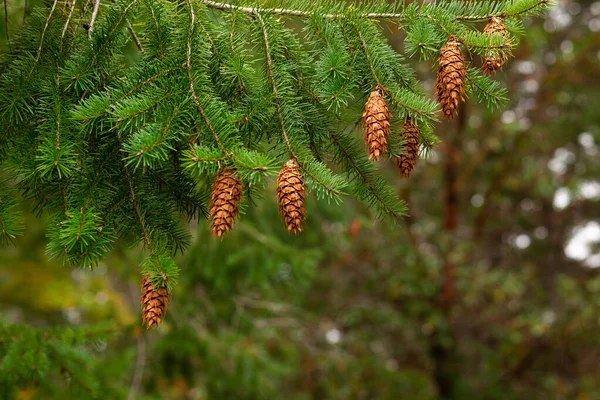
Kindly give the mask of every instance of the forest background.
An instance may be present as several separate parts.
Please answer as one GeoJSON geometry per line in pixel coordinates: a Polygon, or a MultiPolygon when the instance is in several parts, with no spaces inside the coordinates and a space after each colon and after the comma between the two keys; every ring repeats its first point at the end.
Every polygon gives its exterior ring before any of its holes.
{"type": "MultiPolygon", "coordinates": [[[[255,200],[226,241],[212,239],[206,220],[193,221],[194,245],[176,260],[183,271],[166,318],[158,330],[144,331],[139,316],[139,266],[143,251],[120,243],[94,271],[74,269],[46,259],[46,223],[32,215],[26,215],[26,235],[1,248],[0,257],[0,335],[42,347],[48,342],[60,342],[56,350],[72,352],[71,362],[47,374],[36,373],[44,359],[33,356],[21,362],[27,378],[15,387],[0,379],[0,398],[287,399],[443,399],[600,399],[600,275],[600,180],[600,114],[600,1],[561,1],[541,18],[529,18],[514,59],[495,78],[508,88],[509,105],[497,112],[467,102],[456,121],[439,124],[435,131],[442,140],[428,158],[420,160],[410,180],[400,180],[392,163],[383,171],[409,206],[410,217],[399,224],[380,221],[362,204],[349,198],[339,205],[309,197],[307,226],[302,235],[289,235],[281,225],[274,195],[255,200]]],[[[7,1],[9,27],[20,26],[23,4],[7,1]]],[[[428,62],[416,67],[426,87],[433,87],[434,77],[428,62]]],[[[404,36],[390,27],[389,42],[401,48],[404,36]]],[[[5,45],[6,22],[0,22],[0,47],[5,45]]],[[[135,45],[130,43],[131,58],[135,57],[135,45]]]]}

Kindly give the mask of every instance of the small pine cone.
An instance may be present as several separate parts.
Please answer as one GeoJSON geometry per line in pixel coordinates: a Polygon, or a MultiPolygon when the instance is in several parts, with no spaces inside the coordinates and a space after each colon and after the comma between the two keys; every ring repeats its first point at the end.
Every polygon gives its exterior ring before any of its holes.
{"type": "Polygon", "coordinates": [[[459,104],[464,101],[464,85],[467,73],[465,61],[463,56],[459,47],[459,43],[454,36],[451,36],[445,46],[441,48],[438,62],[439,66],[435,90],[437,98],[443,112],[442,119],[452,120],[454,116],[458,111],[459,104]]]}
{"type": "MultiPolygon", "coordinates": [[[[484,59],[482,68],[486,74],[497,73],[508,60],[506,53],[495,50],[488,53],[484,59]]],[[[490,18],[488,23],[484,29],[484,33],[489,34],[502,34],[508,41],[508,31],[502,19],[494,16],[490,18]]]]}
{"type": "Polygon", "coordinates": [[[306,218],[306,210],[304,204],[305,196],[306,196],[303,179],[295,158],[291,158],[285,165],[279,173],[277,184],[277,197],[279,204],[280,211],[288,230],[296,234],[303,230],[302,223],[306,218]]]}
{"type": "Polygon", "coordinates": [[[147,326],[147,330],[154,326],[159,325],[167,310],[167,306],[169,302],[169,295],[166,287],[158,288],[160,289],[155,288],[148,275],[145,275],[142,282],[142,293],[141,297],[142,315],[142,324],[147,326]]]}
{"type": "Polygon", "coordinates": [[[403,177],[409,177],[415,166],[419,157],[420,137],[419,127],[415,124],[411,122],[406,122],[403,126],[403,136],[406,142],[404,148],[404,152],[400,157],[395,159],[395,161],[400,171],[400,175],[403,177]]]}
{"type": "Polygon", "coordinates": [[[391,131],[391,115],[386,101],[384,97],[380,85],[376,90],[371,93],[365,105],[365,110],[362,116],[364,137],[365,142],[368,147],[369,155],[369,159],[374,158],[377,162],[388,149],[388,138],[391,131]]]}
{"type": "Polygon", "coordinates": [[[235,174],[235,170],[224,168],[217,176],[213,185],[211,201],[212,206],[210,210],[212,221],[211,225],[213,236],[222,237],[223,234],[232,229],[235,221],[239,214],[239,204],[242,197],[243,187],[239,178],[235,174]]]}

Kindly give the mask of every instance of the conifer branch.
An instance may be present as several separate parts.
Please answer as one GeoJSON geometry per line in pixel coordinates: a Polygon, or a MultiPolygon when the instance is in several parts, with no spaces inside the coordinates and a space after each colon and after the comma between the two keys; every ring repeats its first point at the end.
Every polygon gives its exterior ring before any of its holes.
{"type": "MultiPolygon", "coordinates": [[[[276,8],[260,8],[246,7],[225,3],[218,2],[207,0],[199,0],[208,7],[228,11],[239,11],[250,14],[272,14],[302,17],[312,17],[315,13],[307,11],[290,9],[276,8]]],[[[366,13],[364,14],[360,14],[359,18],[376,19],[394,19],[403,18],[402,13],[366,13]]],[[[320,17],[327,19],[344,19],[348,16],[341,14],[320,14],[320,17]]]]}
{"type": "Polygon", "coordinates": [[[221,151],[229,158],[231,157],[231,153],[227,150],[220,139],[218,134],[211,123],[206,114],[206,113],[199,100],[194,84],[192,69],[192,45],[196,16],[194,8],[190,0],[186,0],[190,10],[190,16],[191,20],[188,34],[187,49],[187,60],[185,65],[187,71],[190,90],[194,104],[202,116],[204,121],[221,151]]]}
{"type": "Polygon", "coordinates": [[[402,219],[402,215],[397,213],[396,211],[389,207],[387,203],[382,199],[377,191],[369,179],[357,164],[354,158],[348,149],[344,145],[340,140],[336,134],[332,133],[330,135],[335,144],[340,149],[342,153],[356,173],[361,179],[363,184],[368,187],[369,191],[373,197],[387,214],[398,220],[402,219]]]}
{"type": "Polygon", "coordinates": [[[150,236],[145,224],[143,216],[140,209],[134,188],[132,177],[128,167],[125,159],[125,155],[122,150],[123,146],[121,138],[120,132],[117,132],[117,138],[119,145],[119,153],[120,153],[126,180],[128,185],[132,207],[135,212],[142,231],[144,242],[146,246],[149,250],[152,255],[153,253],[153,249],[151,243],[150,236]]]}
{"type": "Polygon", "coordinates": [[[281,100],[274,77],[273,67],[273,63],[270,46],[268,34],[264,20],[259,12],[254,13],[261,25],[265,46],[267,70],[267,74],[272,87],[273,92],[275,99],[276,110],[278,117],[284,141],[289,152],[292,157],[297,159],[298,166],[302,169],[302,171],[314,181],[325,188],[327,191],[336,195],[341,195],[340,191],[327,185],[312,173],[297,156],[291,145],[290,140],[288,136],[283,117],[281,104],[281,100]]]}
{"type": "Polygon", "coordinates": [[[254,13],[261,25],[265,46],[267,70],[267,75],[272,88],[275,99],[276,110],[285,143],[291,156],[297,158],[293,150],[287,134],[282,114],[281,105],[281,101],[274,78],[273,69],[273,63],[268,35],[264,21],[259,12],[254,13]]]}
{"type": "Polygon", "coordinates": [[[374,68],[374,67],[367,50],[367,44],[362,34],[359,29],[356,29],[357,32],[361,41],[363,50],[373,76],[377,83],[377,85],[383,87],[374,68]]]}

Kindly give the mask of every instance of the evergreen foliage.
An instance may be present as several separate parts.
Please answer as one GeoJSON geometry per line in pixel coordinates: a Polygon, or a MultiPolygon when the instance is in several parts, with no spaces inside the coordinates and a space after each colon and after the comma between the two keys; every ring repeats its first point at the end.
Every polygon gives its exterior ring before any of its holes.
{"type": "MultiPolygon", "coordinates": [[[[36,8],[18,34],[14,33],[0,69],[0,151],[3,169],[12,179],[3,182],[0,200],[1,242],[11,241],[23,231],[15,199],[23,197],[51,216],[47,254],[87,268],[96,265],[119,237],[144,245],[150,256],[142,265],[154,283],[165,273],[171,286],[178,271],[169,254],[185,250],[191,236],[180,219],[207,216],[208,186],[223,166],[236,170],[248,191],[276,174],[287,160],[295,156],[307,187],[316,197],[338,202],[349,191],[375,209],[382,218],[398,219],[407,213],[405,204],[367,158],[357,131],[362,107],[370,91],[381,84],[393,115],[392,158],[402,154],[401,125],[409,118],[420,127],[422,151],[426,154],[439,139],[433,134],[438,107],[416,75],[408,59],[433,60],[450,35],[454,35],[471,54],[483,56],[489,51],[509,53],[516,42],[480,32],[489,16],[500,16],[513,31],[523,17],[536,14],[548,7],[548,0],[411,2],[359,2],[292,0],[267,2],[243,1],[233,4],[202,0],[175,3],[162,0],[116,0],[99,4],[99,13],[81,1],[70,6],[54,0],[49,8],[36,8]],[[390,47],[383,28],[389,23],[407,32],[404,55],[390,47]],[[125,59],[123,48],[135,45],[139,50],[136,60],[125,59]]],[[[467,90],[472,99],[497,107],[507,100],[499,84],[473,67],[469,69],[467,90]]]]}

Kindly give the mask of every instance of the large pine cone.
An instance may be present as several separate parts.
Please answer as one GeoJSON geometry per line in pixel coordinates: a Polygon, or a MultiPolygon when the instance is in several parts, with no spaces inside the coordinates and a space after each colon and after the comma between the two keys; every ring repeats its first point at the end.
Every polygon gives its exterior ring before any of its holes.
{"type": "Polygon", "coordinates": [[[391,131],[391,115],[381,87],[371,93],[365,105],[365,110],[362,117],[362,122],[364,134],[364,139],[369,151],[369,159],[373,158],[377,161],[379,161],[388,148],[388,138],[391,131]]]}
{"type": "Polygon", "coordinates": [[[239,214],[239,205],[242,198],[243,186],[240,180],[236,175],[234,170],[224,168],[217,176],[213,185],[211,201],[212,206],[210,210],[211,214],[212,222],[211,226],[213,235],[220,237],[224,234],[232,229],[235,221],[239,214]]]}
{"type": "Polygon", "coordinates": [[[442,119],[452,120],[454,116],[458,111],[459,104],[464,101],[464,86],[467,74],[465,61],[459,47],[459,43],[454,36],[451,36],[445,46],[441,48],[438,62],[439,66],[435,88],[437,99],[441,106],[442,114],[442,119]]]}
{"type": "Polygon", "coordinates": [[[304,204],[306,194],[302,175],[294,157],[287,162],[280,172],[278,177],[277,188],[277,197],[281,214],[287,227],[288,231],[296,233],[303,231],[302,223],[306,218],[306,210],[304,204]]]}
{"type": "MultiPolygon", "coordinates": [[[[486,74],[496,73],[508,61],[508,57],[505,53],[498,50],[491,50],[484,59],[482,68],[486,74]]],[[[484,29],[484,33],[489,34],[502,34],[508,42],[508,31],[502,19],[494,16],[492,16],[484,29]]]]}
{"type": "Polygon", "coordinates": [[[147,275],[143,277],[141,301],[143,325],[146,325],[148,329],[159,324],[166,313],[169,300],[169,296],[167,288],[163,287],[156,289],[147,275]]]}
{"type": "Polygon", "coordinates": [[[400,157],[395,159],[397,165],[400,171],[400,175],[403,177],[409,177],[415,166],[419,157],[420,139],[420,132],[418,126],[411,122],[406,122],[403,126],[403,136],[405,139],[404,153],[400,157]]]}

